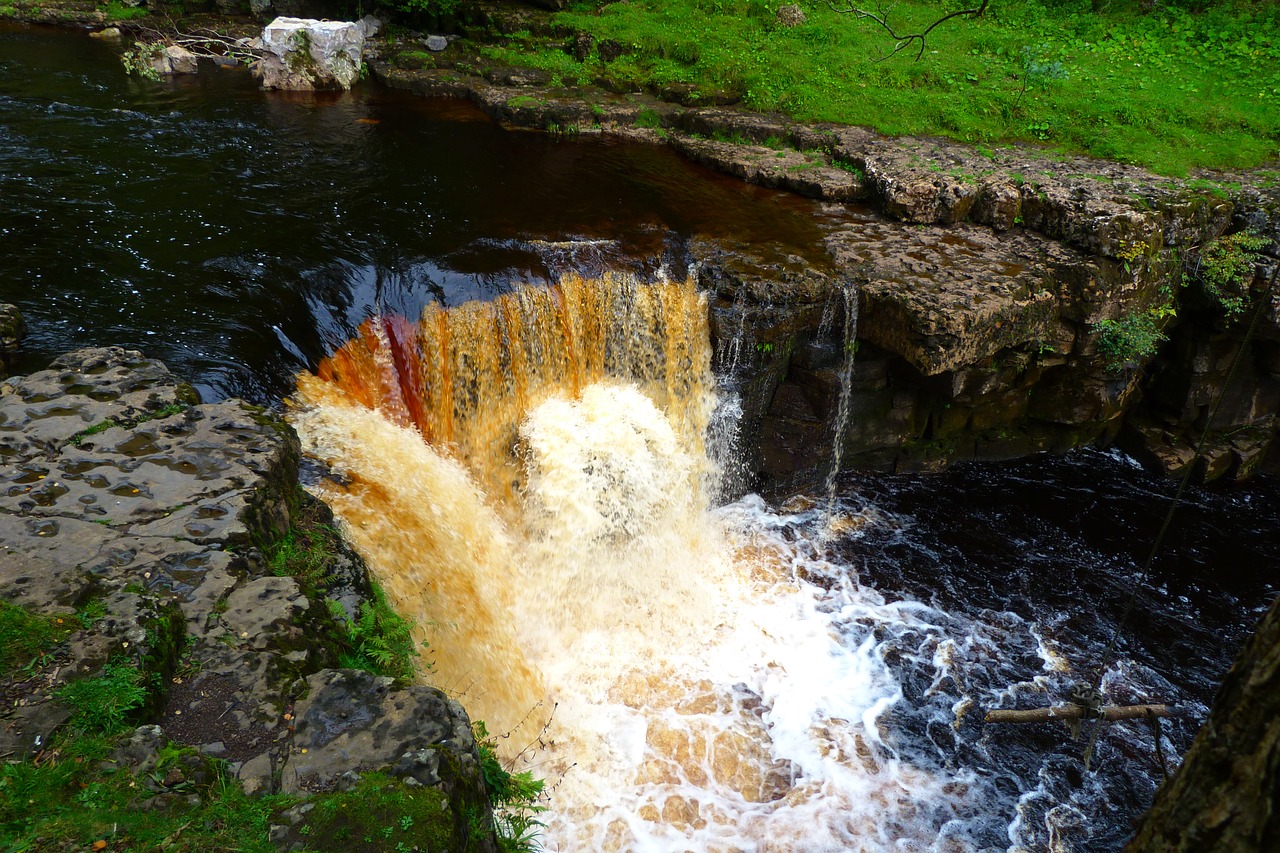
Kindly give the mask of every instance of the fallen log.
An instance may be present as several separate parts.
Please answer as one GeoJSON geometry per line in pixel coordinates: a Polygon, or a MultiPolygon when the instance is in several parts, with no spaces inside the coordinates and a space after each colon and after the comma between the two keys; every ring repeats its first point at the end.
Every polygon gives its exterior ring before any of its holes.
{"type": "Polygon", "coordinates": [[[999,709],[988,711],[984,719],[986,723],[1011,723],[1016,724],[1055,721],[1066,721],[1100,717],[1107,721],[1156,718],[1179,716],[1185,712],[1181,707],[1162,704],[1151,704],[1124,706],[1104,706],[1098,710],[1096,716],[1083,706],[1075,704],[1068,704],[1054,707],[1031,709],[999,709]]]}

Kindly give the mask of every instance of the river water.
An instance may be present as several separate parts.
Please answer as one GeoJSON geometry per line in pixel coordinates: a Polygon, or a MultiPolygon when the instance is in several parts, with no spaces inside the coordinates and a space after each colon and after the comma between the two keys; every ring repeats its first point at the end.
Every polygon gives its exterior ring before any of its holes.
{"type": "MultiPolygon", "coordinates": [[[[315,455],[347,476],[317,482],[402,608],[439,627],[423,588],[502,628],[433,639],[500,667],[508,690],[444,683],[502,727],[518,728],[534,706],[557,709],[541,748],[521,757],[554,783],[545,840],[549,849],[1112,851],[1120,848],[1162,777],[1150,733],[1140,726],[1108,726],[1089,771],[1062,726],[984,727],[983,708],[1046,705],[1092,674],[1173,492],[1118,453],[1092,451],[913,476],[847,474],[833,482],[836,505],[800,494],[779,506],[750,495],[725,503],[711,499],[715,449],[701,446],[706,424],[732,400],[712,374],[695,294],[683,283],[683,244],[695,236],[727,237],[805,254],[842,211],[721,178],[657,148],[504,131],[465,105],[417,100],[373,87],[321,97],[261,93],[242,71],[223,70],[159,85],[125,78],[111,47],[70,33],[0,25],[0,301],[17,302],[31,325],[27,368],[75,346],[119,344],[162,358],[210,399],[236,395],[269,405],[294,392],[297,372],[320,370],[301,387],[298,426],[315,455]],[[599,362],[574,361],[572,388],[516,382],[495,435],[518,435],[523,480],[507,489],[509,439],[495,462],[453,414],[481,415],[510,370],[509,331],[514,316],[528,341],[550,328],[598,328],[599,362]],[[424,441],[441,423],[422,401],[406,405],[403,381],[343,386],[320,360],[342,350],[362,364],[431,369],[493,349],[491,378],[470,386],[466,406],[443,406],[460,460],[424,441]],[[517,283],[545,285],[569,269],[584,321],[546,309],[517,283]],[[639,347],[634,320],[606,305],[655,303],[647,328],[679,329],[680,346],[639,347]],[[421,328],[392,344],[426,310],[434,328],[507,330],[491,343],[477,330],[465,351],[431,343],[421,328]],[[425,576],[399,581],[391,568],[410,554],[432,554],[425,576]],[[611,365],[608,340],[627,341],[627,366],[611,365]],[[359,487],[373,480],[395,500],[379,505],[359,487]]],[[[1270,599],[1280,554],[1280,484],[1265,478],[1247,487],[1191,491],[1103,682],[1110,701],[1171,701],[1192,710],[1160,733],[1171,763],[1186,749],[1233,654],[1270,599]]]]}

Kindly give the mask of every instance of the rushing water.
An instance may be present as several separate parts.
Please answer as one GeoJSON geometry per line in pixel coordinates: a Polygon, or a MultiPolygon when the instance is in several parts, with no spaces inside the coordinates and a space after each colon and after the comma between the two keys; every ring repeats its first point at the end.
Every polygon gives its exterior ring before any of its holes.
{"type": "MultiPolygon", "coordinates": [[[[683,276],[682,241],[702,234],[812,248],[828,208],[724,180],[653,148],[504,132],[460,104],[422,102],[370,87],[344,96],[294,97],[261,93],[241,71],[217,71],[163,85],[126,80],[110,47],[66,34],[0,25],[0,300],[18,302],[33,328],[31,366],[74,345],[124,344],[163,358],[211,397],[237,394],[272,403],[298,385],[292,414],[310,450],[343,476],[315,479],[398,604],[433,644],[431,679],[454,692],[553,787],[545,843],[555,850],[1118,850],[1160,779],[1151,734],[1138,725],[1107,727],[1090,772],[1063,726],[984,727],[984,708],[1049,704],[1092,672],[1172,493],[1117,454],[1094,452],[923,476],[842,476],[824,493],[773,506],[752,495],[718,506],[714,478],[732,438],[733,408],[712,374],[704,304],[683,276]]],[[[1186,749],[1229,659],[1275,589],[1267,585],[1280,559],[1280,486],[1266,479],[1243,490],[1193,491],[1104,679],[1110,701],[1159,700],[1189,705],[1193,717],[1164,725],[1165,750],[1174,760],[1186,749]]]]}
{"type": "Polygon", "coordinates": [[[726,237],[804,255],[820,243],[822,219],[844,215],[789,194],[752,187],[690,163],[667,149],[600,139],[566,141],[540,134],[503,131],[466,102],[426,100],[368,85],[345,94],[309,95],[263,92],[243,69],[216,70],[159,84],[126,77],[113,46],[70,33],[0,23],[0,300],[19,304],[30,322],[29,367],[78,346],[111,344],[139,348],[162,358],[212,399],[232,395],[267,403],[290,391],[293,376],[356,334],[358,325],[378,310],[415,317],[432,301],[448,306],[505,292],[517,281],[546,282],[554,269],[612,264],[649,276],[664,266],[683,272],[685,241],[694,236],[726,237]]]}

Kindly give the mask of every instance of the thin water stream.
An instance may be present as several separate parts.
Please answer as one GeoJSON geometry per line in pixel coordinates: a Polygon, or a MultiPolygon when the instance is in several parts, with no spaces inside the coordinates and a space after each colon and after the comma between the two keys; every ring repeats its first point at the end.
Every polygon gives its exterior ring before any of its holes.
{"type": "MultiPolygon", "coordinates": [[[[733,439],[733,406],[714,377],[703,298],[683,276],[682,243],[695,235],[728,236],[807,252],[841,212],[711,175],[660,149],[505,132],[460,104],[422,102],[374,88],[336,97],[265,95],[243,73],[220,71],[160,86],[126,79],[109,47],[69,34],[0,24],[0,301],[18,302],[33,329],[31,366],[76,345],[122,344],[163,358],[213,398],[235,394],[268,404],[293,394],[291,414],[312,455],[342,476],[312,478],[393,598],[433,646],[431,679],[517,742],[542,741],[519,758],[553,783],[544,841],[549,850],[1113,851],[1120,848],[1160,779],[1149,732],[1115,725],[1102,736],[1093,773],[1061,727],[983,727],[984,707],[1045,704],[1061,697],[1106,642],[1171,490],[1116,454],[1090,452],[913,477],[842,475],[820,493],[773,506],[754,496],[719,501],[716,482],[733,439]]],[[[1244,489],[1194,492],[1104,684],[1113,699],[1186,703],[1195,714],[1163,730],[1169,755],[1183,753],[1234,651],[1274,591],[1280,484],[1264,479],[1244,489]]]]}

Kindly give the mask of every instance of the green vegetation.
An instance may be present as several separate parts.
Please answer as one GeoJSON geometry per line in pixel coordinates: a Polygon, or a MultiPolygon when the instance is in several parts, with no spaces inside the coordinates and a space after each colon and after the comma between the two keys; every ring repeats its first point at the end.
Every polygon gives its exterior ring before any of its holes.
{"type": "Polygon", "coordinates": [[[107,21],[121,21],[137,19],[148,16],[148,10],[139,3],[131,4],[126,3],[121,0],[110,0],[101,7],[107,21]]]}
{"type": "Polygon", "coordinates": [[[129,722],[145,704],[148,698],[145,676],[137,667],[120,658],[106,665],[101,676],[74,681],[60,688],[54,695],[71,708],[72,714],[71,724],[78,732],[109,736],[117,734],[129,727],[129,722]]]}
{"type": "Polygon", "coordinates": [[[1093,329],[1098,335],[1098,352],[1104,356],[1108,370],[1120,371],[1129,364],[1153,355],[1166,337],[1160,330],[1159,321],[1161,315],[1151,311],[1139,311],[1116,319],[1107,319],[1094,324],[1093,329]]]}
{"type": "MultiPolygon", "coordinates": [[[[1280,5],[1239,0],[1207,4],[1169,3],[1147,8],[1137,0],[996,0],[983,18],[951,20],[933,32],[919,62],[911,50],[880,62],[893,46],[882,29],[816,2],[802,3],[808,22],[789,28],[776,24],[776,4],[763,0],[635,0],[604,5],[581,1],[553,18],[566,31],[580,31],[621,47],[622,55],[606,63],[597,49],[581,63],[565,50],[565,39],[516,34],[482,51],[496,61],[545,69],[561,84],[608,81],[615,90],[692,86],[700,92],[738,95],[749,109],[784,112],[802,121],[829,121],[868,126],[889,134],[940,134],[977,144],[1013,140],[1042,142],[1056,149],[1140,164],[1164,173],[1180,174],[1197,167],[1249,168],[1274,160],[1280,152],[1280,5]]],[[[908,31],[932,21],[955,4],[908,0],[890,10],[895,26],[908,31]]]]}
{"type": "Polygon", "coordinates": [[[642,128],[656,129],[662,127],[661,116],[654,110],[645,108],[641,110],[638,114],[634,122],[635,126],[642,128]]]}
{"type": "Polygon", "coordinates": [[[419,656],[412,634],[412,624],[395,612],[388,602],[381,587],[372,583],[373,600],[362,602],[357,620],[350,620],[337,602],[330,600],[329,606],[337,621],[345,630],[345,648],[339,652],[340,665],[391,677],[401,684],[410,683],[418,672],[413,659],[419,656]]]}
{"type": "Polygon", "coordinates": [[[28,762],[0,765],[0,849],[22,853],[59,849],[88,850],[95,841],[107,841],[111,850],[236,851],[266,853],[275,849],[268,839],[272,812],[288,800],[280,797],[248,798],[220,764],[172,745],[161,750],[155,769],[147,775],[120,771],[109,758],[116,743],[101,737],[83,735],[56,739],[39,764],[28,762]],[[173,768],[181,768],[181,780],[166,787],[162,782],[173,768]],[[158,794],[154,808],[139,805],[158,794]]]}
{"type": "Polygon", "coordinates": [[[0,679],[14,671],[26,667],[35,668],[41,664],[46,654],[70,633],[80,627],[80,619],[70,616],[48,616],[34,613],[4,600],[0,600],[0,679]]]}
{"type": "Polygon", "coordinates": [[[341,535],[331,525],[315,524],[304,528],[295,526],[277,541],[266,548],[267,568],[273,575],[281,577],[295,577],[306,592],[312,593],[326,586],[330,582],[329,573],[337,553],[337,545],[341,535]]]}
{"type": "Polygon", "coordinates": [[[1253,278],[1257,255],[1271,241],[1245,232],[1240,232],[1209,241],[1201,250],[1196,274],[1206,293],[1225,310],[1229,318],[1235,318],[1244,312],[1249,302],[1249,291],[1253,278]]]}
{"type": "Polygon", "coordinates": [[[435,788],[409,787],[384,774],[370,772],[353,789],[313,798],[314,808],[307,812],[304,823],[298,830],[309,849],[365,853],[380,853],[384,851],[437,851],[449,849],[453,831],[453,825],[444,795],[435,788]]]}
{"type": "MultiPolygon", "coordinates": [[[[286,795],[249,798],[221,762],[169,743],[160,749],[155,766],[144,773],[120,769],[110,758],[122,739],[82,736],[57,738],[39,764],[28,762],[0,765],[0,850],[24,853],[56,849],[90,849],[95,841],[106,841],[110,850],[233,851],[240,853],[268,853],[277,849],[270,839],[271,823],[283,823],[280,813],[302,801],[286,795]]],[[[296,830],[308,850],[343,851],[436,851],[448,849],[454,834],[453,817],[440,789],[408,786],[382,773],[369,773],[352,790],[314,795],[307,800],[311,807],[296,830]]],[[[533,846],[515,847],[503,844],[503,851],[529,851],[533,846]]]]}
{"type": "MultiPolygon", "coordinates": [[[[417,671],[415,660],[419,655],[410,622],[395,612],[382,589],[376,583],[371,583],[372,598],[362,603],[355,619],[351,619],[339,603],[330,599],[327,606],[340,633],[332,639],[338,651],[339,666],[359,669],[391,677],[401,684],[412,682],[417,671]]],[[[268,568],[273,575],[294,577],[308,596],[314,600],[325,597],[332,583],[330,572],[341,548],[341,534],[330,524],[321,522],[315,517],[322,504],[300,490],[291,505],[291,516],[296,523],[285,535],[264,549],[268,568]]]]}
{"type": "Polygon", "coordinates": [[[522,853],[539,849],[536,840],[543,825],[536,817],[546,809],[539,802],[544,790],[544,781],[533,777],[531,772],[512,773],[505,769],[497,758],[494,739],[490,736],[483,721],[474,721],[473,728],[481,760],[481,770],[494,810],[494,827],[502,853],[522,853]]]}
{"type": "Polygon", "coordinates": [[[509,98],[506,102],[508,106],[514,109],[525,108],[523,107],[536,108],[542,106],[543,102],[535,97],[524,95],[519,95],[509,98]]]}

